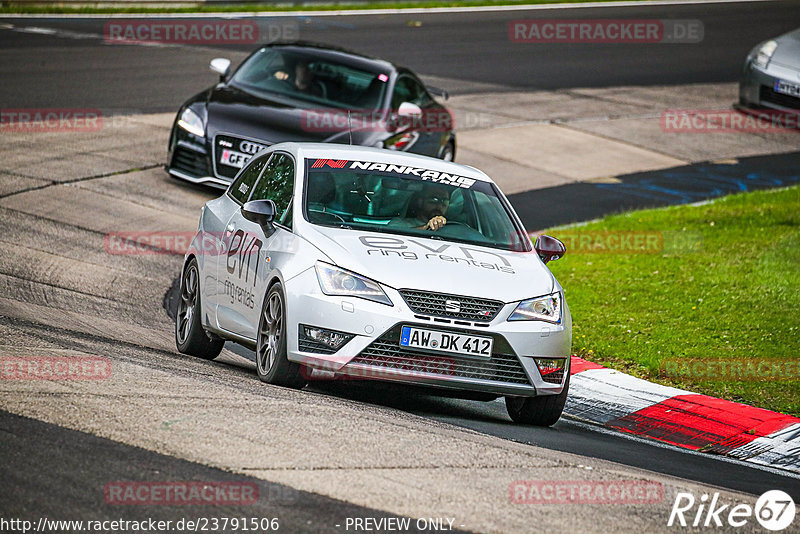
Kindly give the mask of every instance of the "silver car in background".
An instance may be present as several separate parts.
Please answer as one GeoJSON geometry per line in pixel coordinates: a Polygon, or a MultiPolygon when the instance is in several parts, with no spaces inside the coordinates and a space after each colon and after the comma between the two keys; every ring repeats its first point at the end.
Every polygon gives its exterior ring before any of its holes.
{"type": "Polygon", "coordinates": [[[746,59],[739,89],[739,104],[745,108],[767,108],[781,111],[800,110],[800,28],[762,43],[753,48],[746,59]]]}

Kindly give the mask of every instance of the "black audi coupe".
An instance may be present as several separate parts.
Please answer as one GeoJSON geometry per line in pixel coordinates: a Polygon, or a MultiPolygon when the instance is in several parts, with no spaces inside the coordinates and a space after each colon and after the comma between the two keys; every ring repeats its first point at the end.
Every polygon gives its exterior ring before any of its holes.
{"type": "Polygon", "coordinates": [[[272,144],[289,141],[306,141],[351,144],[405,151],[451,160],[455,157],[456,145],[452,115],[430,95],[448,98],[445,91],[425,86],[413,72],[386,61],[323,45],[297,42],[271,44],[257,49],[232,71],[230,59],[212,59],[210,69],[220,74],[219,83],[189,99],[178,111],[170,136],[167,170],[172,176],[192,182],[226,188],[252,155],[272,144]]]}

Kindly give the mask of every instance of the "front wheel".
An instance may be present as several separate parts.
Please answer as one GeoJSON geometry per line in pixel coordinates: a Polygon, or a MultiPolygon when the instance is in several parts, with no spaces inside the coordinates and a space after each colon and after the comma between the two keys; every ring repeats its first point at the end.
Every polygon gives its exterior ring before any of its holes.
{"type": "Polygon", "coordinates": [[[538,426],[551,426],[557,422],[563,411],[568,393],[570,378],[568,373],[562,392],[557,395],[546,395],[534,397],[505,397],[507,411],[512,420],[516,423],[538,426]]]}
{"type": "Polygon", "coordinates": [[[256,359],[257,374],[261,381],[275,385],[299,389],[305,385],[305,380],[301,375],[302,366],[288,360],[287,353],[286,324],[286,304],[281,282],[277,282],[270,287],[265,298],[260,316],[257,340],[256,359]]]}
{"type": "Polygon", "coordinates": [[[180,291],[180,296],[176,318],[175,336],[177,349],[182,353],[210,360],[218,356],[223,348],[224,340],[220,339],[211,339],[204,330],[201,321],[202,308],[201,303],[200,279],[197,261],[193,258],[188,264],[181,278],[180,291]]]}

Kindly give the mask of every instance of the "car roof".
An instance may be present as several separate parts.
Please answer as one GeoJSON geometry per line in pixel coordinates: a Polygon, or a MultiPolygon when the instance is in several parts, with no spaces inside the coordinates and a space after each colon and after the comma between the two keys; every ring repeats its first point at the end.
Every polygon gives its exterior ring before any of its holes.
{"type": "Polygon", "coordinates": [[[270,48],[293,49],[307,53],[311,53],[319,57],[334,60],[373,71],[385,71],[408,70],[385,60],[365,55],[361,53],[339,47],[332,46],[324,44],[305,41],[293,41],[289,42],[277,42],[269,44],[261,48],[270,48]]]}
{"type": "Polygon", "coordinates": [[[426,156],[385,149],[360,146],[329,143],[281,143],[269,148],[281,149],[289,151],[301,158],[312,159],[352,160],[418,167],[476,179],[480,181],[494,183],[492,179],[481,171],[473,167],[426,156]]]}

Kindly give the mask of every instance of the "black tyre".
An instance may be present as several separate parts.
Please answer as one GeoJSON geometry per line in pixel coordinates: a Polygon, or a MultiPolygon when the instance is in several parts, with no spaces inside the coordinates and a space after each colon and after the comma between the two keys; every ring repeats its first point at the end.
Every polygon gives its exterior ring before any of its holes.
{"type": "Polygon", "coordinates": [[[534,397],[505,397],[507,411],[512,420],[516,423],[538,426],[550,426],[556,423],[560,417],[564,408],[568,393],[570,378],[568,373],[563,390],[559,395],[546,395],[534,397]]]}
{"type": "Polygon", "coordinates": [[[281,284],[277,282],[270,287],[265,298],[260,316],[257,338],[256,361],[257,373],[260,380],[270,384],[293,388],[302,388],[306,382],[302,375],[302,365],[288,361],[287,354],[286,323],[286,307],[285,298],[281,284]]]}
{"type": "Polygon", "coordinates": [[[210,360],[218,356],[223,348],[224,340],[220,339],[211,339],[202,327],[201,320],[201,301],[199,281],[199,272],[196,259],[192,259],[187,265],[181,278],[180,295],[176,317],[175,337],[177,349],[182,353],[210,360]]]}

